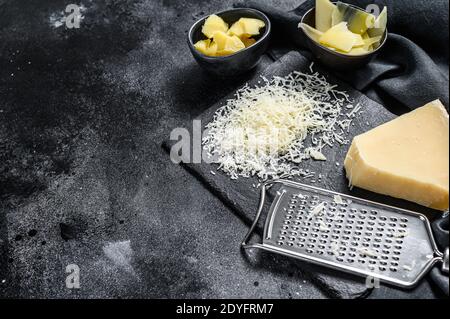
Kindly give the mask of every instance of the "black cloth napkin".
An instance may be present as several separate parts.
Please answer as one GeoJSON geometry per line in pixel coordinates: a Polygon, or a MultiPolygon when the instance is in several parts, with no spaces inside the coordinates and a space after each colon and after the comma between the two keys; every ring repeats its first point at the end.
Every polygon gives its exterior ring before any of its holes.
{"type": "MultiPolygon", "coordinates": [[[[435,0],[431,1],[421,0],[347,0],[347,2],[362,8],[375,4],[381,9],[386,5],[388,9],[388,26],[389,36],[386,44],[374,61],[365,67],[357,71],[338,73],[336,75],[381,104],[397,115],[401,114],[421,106],[435,99],[440,99],[448,111],[449,103],[449,31],[448,26],[449,4],[448,0],[435,0]]],[[[315,5],[315,0],[306,0],[297,8],[290,12],[286,12],[270,6],[253,1],[234,4],[238,7],[251,7],[266,13],[272,21],[273,27],[272,39],[273,43],[273,56],[278,57],[295,47],[305,55],[311,57],[306,48],[303,33],[298,29],[298,25],[304,13],[315,5]]]]}
{"type": "MultiPolygon", "coordinates": [[[[350,72],[338,72],[334,74],[351,85],[356,89],[383,105],[394,114],[400,115],[436,99],[440,99],[448,111],[449,105],[449,30],[448,22],[449,10],[449,0],[355,0],[346,2],[365,9],[370,5],[377,5],[381,11],[385,5],[388,9],[388,27],[389,35],[385,46],[371,63],[363,68],[350,72]]],[[[290,12],[286,12],[270,6],[253,1],[242,3],[236,3],[234,7],[250,7],[261,11],[268,15],[273,25],[272,46],[271,55],[276,59],[294,48],[298,49],[305,56],[313,58],[311,54],[307,49],[303,32],[298,29],[298,25],[304,13],[315,6],[315,0],[307,0],[302,2],[300,6],[290,12]]],[[[430,277],[448,296],[449,290],[448,277],[435,268],[430,277]]],[[[443,247],[441,232],[436,235],[439,245],[443,247]]],[[[448,230],[446,246],[448,248],[448,230]]]]}

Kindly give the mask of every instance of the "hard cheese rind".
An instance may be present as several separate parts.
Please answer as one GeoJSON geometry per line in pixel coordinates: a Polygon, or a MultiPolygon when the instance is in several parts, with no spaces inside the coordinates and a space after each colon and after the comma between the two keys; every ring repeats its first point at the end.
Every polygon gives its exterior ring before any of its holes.
{"type": "Polygon", "coordinates": [[[445,210],[449,208],[449,116],[441,102],[437,100],[359,136],[355,137],[345,160],[346,173],[351,185],[382,194],[415,202],[428,207],[440,210],[445,210]]]}

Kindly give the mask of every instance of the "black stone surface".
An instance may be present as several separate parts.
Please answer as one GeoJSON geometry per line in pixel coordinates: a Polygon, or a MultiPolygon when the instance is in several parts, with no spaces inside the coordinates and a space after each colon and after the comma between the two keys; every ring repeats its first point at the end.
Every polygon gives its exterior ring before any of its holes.
{"type": "MultiPolygon", "coordinates": [[[[189,53],[186,43],[186,32],[198,16],[232,7],[231,0],[174,1],[112,0],[77,2],[85,7],[80,29],[67,29],[61,21],[67,1],[58,0],[28,1],[0,0],[0,297],[5,298],[205,298],[323,298],[331,295],[312,281],[301,268],[292,268],[285,260],[267,255],[257,255],[249,262],[240,254],[239,243],[248,228],[227,207],[180,167],[171,163],[160,147],[174,127],[184,126],[215,102],[247,81],[253,74],[225,81],[217,81],[203,74],[189,53]],[[65,266],[76,263],[80,269],[80,289],[67,289],[65,266]],[[264,267],[259,267],[258,259],[264,259],[264,267]]],[[[296,1],[264,0],[285,9],[296,7],[296,1]]],[[[425,282],[424,297],[436,296],[429,284],[425,282]]],[[[394,290],[384,289],[380,297],[390,297],[394,290]]],[[[272,62],[266,57],[257,72],[272,62]]],[[[406,298],[415,296],[405,292],[406,298]]]]}

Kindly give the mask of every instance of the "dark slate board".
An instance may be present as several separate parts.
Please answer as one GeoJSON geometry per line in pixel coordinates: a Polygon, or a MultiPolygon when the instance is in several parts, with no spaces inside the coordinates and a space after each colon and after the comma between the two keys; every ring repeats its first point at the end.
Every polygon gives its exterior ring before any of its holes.
{"type": "MultiPolygon", "coordinates": [[[[237,180],[232,180],[224,174],[216,171],[215,165],[205,164],[183,164],[195,177],[197,177],[241,218],[248,224],[252,222],[259,200],[259,190],[252,186],[258,183],[257,178],[241,178],[237,180]],[[210,173],[215,170],[216,176],[210,173]]],[[[326,162],[308,161],[301,164],[302,167],[314,172],[320,172],[323,176],[322,181],[311,184],[311,180],[299,179],[298,181],[327,189],[400,207],[427,213],[426,209],[414,204],[388,197],[383,196],[357,189],[349,190],[343,167],[343,162],[349,145],[324,149],[324,153],[328,159],[326,162]]],[[[332,296],[339,298],[352,298],[364,294],[366,290],[364,279],[330,270],[303,262],[287,258],[286,262],[291,263],[293,267],[299,267],[306,272],[324,289],[332,296]]],[[[380,105],[331,75],[319,66],[313,69],[324,75],[331,84],[337,84],[339,90],[344,90],[349,94],[355,105],[359,103],[362,107],[363,114],[355,119],[347,137],[350,141],[354,137],[396,117],[380,105]]],[[[269,78],[273,76],[285,76],[296,70],[309,74],[311,62],[297,52],[290,52],[267,68],[261,75],[269,78]]],[[[211,121],[215,112],[220,106],[224,105],[226,100],[233,97],[233,92],[199,116],[203,126],[211,121]]],[[[176,142],[167,140],[163,145],[166,151],[170,152],[170,148],[176,142]]],[[[258,75],[249,84],[254,85],[260,80],[258,75]]],[[[261,226],[258,233],[262,232],[261,226]]]]}

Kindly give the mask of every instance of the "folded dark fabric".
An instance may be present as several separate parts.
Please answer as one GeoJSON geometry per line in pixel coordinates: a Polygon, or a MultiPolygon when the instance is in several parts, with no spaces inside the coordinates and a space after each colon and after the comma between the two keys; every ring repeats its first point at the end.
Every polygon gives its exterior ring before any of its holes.
{"type": "MultiPolygon", "coordinates": [[[[389,36],[386,44],[374,61],[362,69],[351,72],[340,73],[336,75],[381,104],[397,115],[416,108],[436,99],[440,99],[448,110],[449,104],[449,55],[448,0],[425,1],[421,0],[356,0],[347,2],[363,8],[375,4],[380,8],[388,6],[388,24],[389,36]]],[[[305,12],[314,6],[316,0],[306,0],[297,8],[290,12],[285,12],[273,7],[253,1],[235,4],[239,7],[251,7],[267,13],[273,24],[273,34],[274,56],[281,55],[294,46],[308,56],[304,39],[304,35],[298,28],[299,21],[305,12]]]]}

